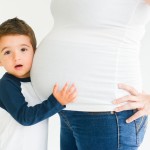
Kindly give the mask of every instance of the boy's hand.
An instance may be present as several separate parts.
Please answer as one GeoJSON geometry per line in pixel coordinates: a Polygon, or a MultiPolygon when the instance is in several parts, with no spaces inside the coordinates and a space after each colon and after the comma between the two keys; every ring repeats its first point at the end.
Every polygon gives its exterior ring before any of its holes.
{"type": "Polygon", "coordinates": [[[58,84],[55,84],[54,88],[53,89],[53,94],[54,96],[59,102],[60,103],[63,105],[65,105],[69,103],[74,101],[75,100],[77,96],[77,92],[74,84],[73,84],[69,87],[68,83],[66,83],[63,88],[59,91],[58,88],[58,84]]]}

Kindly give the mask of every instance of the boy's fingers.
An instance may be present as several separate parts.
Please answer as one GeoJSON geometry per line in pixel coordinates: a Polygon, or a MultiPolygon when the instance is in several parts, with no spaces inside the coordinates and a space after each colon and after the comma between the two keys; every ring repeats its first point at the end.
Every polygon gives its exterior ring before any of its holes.
{"type": "Polygon", "coordinates": [[[72,84],[70,88],[69,88],[67,92],[68,94],[73,93],[75,89],[76,89],[74,84],[72,84]]]}
{"type": "Polygon", "coordinates": [[[66,83],[62,89],[62,92],[65,93],[66,93],[68,87],[68,83],[66,83]]]}
{"type": "Polygon", "coordinates": [[[54,86],[53,91],[53,93],[56,93],[58,90],[58,85],[57,82],[54,86]]]}
{"type": "Polygon", "coordinates": [[[68,96],[69,101],[71,101],[77,97],[77,92],[76,89],[73,93],[68,96]]]}

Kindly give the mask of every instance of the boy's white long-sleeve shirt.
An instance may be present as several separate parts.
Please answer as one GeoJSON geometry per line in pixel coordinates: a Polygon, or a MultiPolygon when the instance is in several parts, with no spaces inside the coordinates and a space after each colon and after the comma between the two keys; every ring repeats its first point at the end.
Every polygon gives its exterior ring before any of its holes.
{"type": "Polygon", "coordinates": [[[54,97],[53,95],[50,95],[47,100],[43,101],[40,100],[35,93],[29,78],[18,78],[6,73],[0,80],[0,150],[47,150],[48,126],[48,122],[46,119],[51,116],[60,111],[64,108],[54,97]]]}

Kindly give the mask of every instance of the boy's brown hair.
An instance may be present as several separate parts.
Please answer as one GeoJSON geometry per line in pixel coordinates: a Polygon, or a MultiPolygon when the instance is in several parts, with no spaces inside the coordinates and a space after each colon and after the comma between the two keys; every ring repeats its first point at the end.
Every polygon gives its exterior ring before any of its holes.
{"type": "Polygon", "coordinates": [[[25,35],[29,37],[30,39],[30,41],[35,52],[36,48],[36,43],[37,45],[35,34],[33,30],[25,21],[21,20],[16,17],[15,18],[9,19],[4,22],[1,24],[0,25],[0,38],[4,37],[2,36],[11,35],[25,35]]]}

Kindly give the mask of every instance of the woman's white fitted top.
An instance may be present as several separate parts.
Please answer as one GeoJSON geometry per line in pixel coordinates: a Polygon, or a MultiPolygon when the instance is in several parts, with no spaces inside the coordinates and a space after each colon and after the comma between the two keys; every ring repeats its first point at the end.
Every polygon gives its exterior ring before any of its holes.
{"type": "Polygon", "coordinates": [[[142,87],[142,84],[140,71],[139,56],[140,43],[145,31],[145,25],[150,19],[150,6],[143,1],[145,0],[52,0],[51,5],[51,10],[54,20],[54,25],[51,31],[41,43],[38,48],[35,57],[31,74],[33,85],[37,93],[43,99],[47,98],[52,91],[53,85],[57,82],[62,87],[67,81],[75,83],[78,93],[77,101],[66,106],[66,110],[87,111],[112,111],[114,108],[112,101],[117,98],[127,94],[122,90],[118,89],[117,84],[120,83],[125,83],[130,85],[141,91],[142,87]]]}

